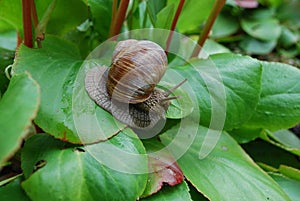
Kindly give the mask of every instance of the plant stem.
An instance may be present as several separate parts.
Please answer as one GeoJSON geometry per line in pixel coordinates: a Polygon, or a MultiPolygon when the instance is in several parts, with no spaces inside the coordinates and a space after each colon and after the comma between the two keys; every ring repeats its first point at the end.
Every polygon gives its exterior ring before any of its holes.
{"type": "Polygon", "coordinates": [[[31,17],[34,24],[35,30],[35,39],[37,42],[38,47],[40,48],[42,47],[41,42],[44,38],[44,34],[42,32],[38,32],[37,29],[37,28],[39,24],[36,8],[34,0],[30,0],[31,2],[31,17]]]}
{"type": "Polygon", "coordinates": [[[166,54],[168,54],[169,47],[172,39],[173,33],[175,29],[178,19],[182,10],[183,6],[185,2],[185,0],[180,0],[180,1],[177,8],[174,18],[172,22],[172,23],[169,35],[167,40],[166,49],[166,54]]]}
{"type": "Polygon", "coordinates": [[[110,31],[110,37],[112,37],[120,33],[122,26],[122,25],[124,21],[126,16],[126,12],[129,4],[129,0],[121,0],[116,16],[114,20],[112,29],[110,31]]]}
{"type": "Polygon", "coordinates": [[[110,27],[110,33],[111,35],[112,31],[115,21],[117,12],[117,4],[118,0],[113,0],[112,9],[112,15],[110,27]]]}
{"type": "Polygon", "coordinates": [[[23,21],[24,39],[24,43],[27,47],[31,48],[33,47],[32,30],[31,12],[31,0],[22,0],[22,13],[23,21]]]}
{"type": "Polygon", "coordinates": [[[22,40],[21,36],[19,32],[17,32],[17,48],[21,45],[22,41],[22,40]]]}
{"type": "Polygon", "coordinates": [[[226,1],[227,0],[216,0],[214,4],[211,12],[209,16],[201,34],[200,35],[197,44],[199,45],[196,45],[192,55],[191,57],[196,57],[199,55],[202,48],[205,42],[208,37],[210,31],[215,21],[215,20],[223,7],[225,5],[226,1]]]}

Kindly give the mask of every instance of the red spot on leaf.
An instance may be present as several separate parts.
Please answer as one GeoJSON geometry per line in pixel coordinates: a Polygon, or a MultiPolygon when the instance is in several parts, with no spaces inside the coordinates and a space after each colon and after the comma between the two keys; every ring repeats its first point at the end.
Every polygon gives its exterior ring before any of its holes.
{"type": "Polygon", "coordinates": [[[162,178],[162,179],[160,184],[166,183],[170,185],[171,186],[173,186],[182,182],[184,178],[183,174],[180,168],[176,162],[172,164],[171,165],[164,168],[156,173],[157,174],[162,178]]]}
{"type": "Polygon", "coordinates": [[[163,156],[156,157],[156,155],[152,154],[154,155],[149,154],[148,157],[149,172],[150,171],[148,178],[148,183],[146,188],[143,194],[143,198],[151,195],[157,192],[162,188],[164,184],[167,184],[171,186],[174,186],[180,183],[184,180],[184,175],[173,156],[168,152],[164,152],[163,156]]]}

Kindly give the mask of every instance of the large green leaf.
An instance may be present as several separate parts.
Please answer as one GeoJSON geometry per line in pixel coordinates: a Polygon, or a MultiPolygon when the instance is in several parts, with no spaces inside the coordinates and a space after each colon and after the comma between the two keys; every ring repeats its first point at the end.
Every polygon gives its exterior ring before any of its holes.
{"type": "Polygon", "coordinates": [[[39,88],[37,83],[27,74],[15,75],[11,80],[8,88],[6,92],[0,102],[0,161],[0,165],[7,159],[13,155],[18,149],[21,146],[22,140],[26,135],[33,119],[36,115],[38,109],[40,98],[39,88]]]}
{"type": "Polygon", "coordinates": [[[256,111],[252,117],[246,125],[247,126],[258,128],[264,128],[272,130],[277,130],[291,127],[300,122],[300,85],[299,81],[300,77],[300,71],[296,68],[286,64],[269,62],[261,62],[263,67],[262,82],[262,89],[259,102],[257,106],[256,111]]]}
{"type": "Polygon", "coordinates": [[[116,125],[111,115],[95,105],[85,92],[84,85],[85,68],[83,68],[78,79],[75,83],[79,69],[83,63],[80,59],[80,55],[77,47],[61,39],[55,37],[47,36],[43,44],[43,48],[39,49],[30,49],[22,45],[18,52],[13,68],[16,73],[20,73],[28,70],[39,84],[41,88],[41,104],[39,112],[35,122],[46,132],[57,138],[75,143],[89,143],[97,141],[105,140],[118,132],[119,128],[116,125]],[[73,116],[77,114],[81,117],[73,120],[73,116]],[[73,99],[73,90],[76,90],[74,95],[80,95],[73,99]]]}
{"type": "MultiPolygon", "coordinates": [[[[192,0],[188,0],[190,1],[185,1],[185,3],[178,21],[177,26],[178,30],[182,33],[188,32],[192,32],[200,29],[200,26],[205,20],[208,16],[211,10],[213,3],[213,1],[206,1],[192,0]]],[[[179,3],[179,0],[168,0],[166,5],[169,5],[174,4],[176,8],[179,3]]]]}
{"type": "MultiPolygon", "coordinates": [[[[135,200],[140,196],[144,189],[147,181],[147,174],[135,174],[127,172],[125,168],[123,173],[110,168],[107,163],[103,162],[102,158],[95,156],[95,152],[91,152],[91,149],[95,148],[106,152],[106,146],[114,146],[129,154],[145,154],[145,151],[140,140],[132,132],[127,134],[121,133],[109,141],[83,147],[69,147],[66,143],[53,139],[51,136],[42,134],[34,136],[26,142],[22,154],[22,166],[26,179],[22,184],[22,186],[30,198],[34,200],[59,200],[83,200],[87,201],[92,200],[135,200]]],[[[118,153],[110,153],[115,155],[110,158],[112,162],[128,169],[135,169],[137,165],[147,173],[147,161],[146,154],[137,159],[139,160],[131,161],[124,160],[118,153]]]]}
{"type": "Polygon", "coordinates": [[[188,187],[186,183],[187,182],[185,182],[173,187],[168,186],[164,186],[162,190],[161,190],[157,193],[149,197],[140,200],[145,201],[191,201],[191,197],[190,196],[188,187]]]}
{"type": "MultiPolygon", "coordinates": [[[[162,142],[169,147],[175,156],[179,153],[186,151],[178,161],[179,164],[188,180],[202,193],[211,200],[285,200],[290,200],[277,183],[272,180],[265,172],[260,169],[234,140],[225,132],[220,133],[203,127],[199,127],[197,135],[192,145],[189,147],[182,146],[182,142],[188,139],[189,135],[181,136],[181,141],[174,142],[173,139],[177,132],[178,127],[174,127],[161,136],[162,142]],[[200,155],[204,148],[205,149],[211,152],[204,158],[200,155]],[[215,146],[211,146],[211,141],[216,141],[215,146]],[[205,137],[211,139],[209,144],[205,139],[205,137]],[[205,135],[209,132],[209,136],[205,135]]],[[[185,132],[189,133],[189,126],[185,127],[185,132]]]]}
{"type": "Polygon", "coordinates": [[[198,99],[198,103],[200,110],[201,121],[200,124],[213,127],[215,129],[223,129],[223,127],[228,130],[238,127],[250,118],[253,113],[258,101],[260,92],[261,75],[262,71],[261,66],[258,61],[248,57],[232,54],[217,54],[209,57],[209,59],[192,61],[191,64],[183,66],[173,67],[177,72],[188,79],[188,83],[192,88],[198,99]]]}

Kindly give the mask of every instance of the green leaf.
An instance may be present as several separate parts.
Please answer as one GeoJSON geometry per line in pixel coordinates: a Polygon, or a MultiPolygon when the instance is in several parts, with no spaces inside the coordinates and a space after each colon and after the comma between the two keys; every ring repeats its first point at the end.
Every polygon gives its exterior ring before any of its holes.
{"type": "Polygon", "coordinates": [[[300,190],[299,192],[300,186],[300,182],[289,178],[283,175],[274,173],[269,173],[270,175],[281,187],[291,199],[291,200],[295,201],[299,199],[300,195],[300,190]]]}
{"type": "Polygon", "coordinates": [[[111,115],[96,105],[89,97],[85,91],[84,86],[84,79],[87,68],[92,65],[85,64],[81,69],[80,74],[78,71],[83,63],[80,59],[80,54],[77,47],[66,41],[55,37],[47,36],[45,41],[43,41],[43,48],[39,49],[30,49],[22,45],[19,50],[14,64],[13,69],[17,74],[25,71],[29,71],[39,84],[41,88],[41,107],[35,120],[36,124],[46,132],[60,139],[75,143],[90,143],[98,141],[105,140],[118,132],[119,129],[111,115]]]}
{"type": "MultiPolygon", "coordinates": [[[[211,200],[290,200],[277,183],[272,180],[265,172],[260,169],[234,140],[225,132],[210,130],[203,127],[199,127],[196,137],[192,144],[188,147],[182,146],[182,142],[188,139],[188,135],[181,136],[181,141],[173,141],[174,136],[176,136],[178,127],[174,127],[161,136],[162,142],[172,151],[175,156],[179,153],[185,152],[178,162],[188,180],[202,193],[211,200]],[[205,157],[200,153],[204,150],[207,150],[209,154],[205,157]],[[212,142],[216,142],[215,146],[212,146],[212,142]],[[208,137],[210,141],[206,141],[208,137]]],[[[185,128],[185,133],[189,133],[189,127],[187,124],[185,128]]]]}
{"type": "MultiPolygon", "coordinates": [[[[35,3],[38,16],[42,23],[47,23],[47,33],[58,34],[64,34],[83,22],[88,16],[88,7],[81,1],[63,0],[65,1],[57,1],[54,8],[53,12],[47,13],[46,10],[53,0],[45,0],[43,1],[36,1],[35,3]],[[49,21],[43,22],[43,18],[49,18],[49,21]]],[[[23,27],[22,20],[22,4],[20,0],[2,0],[0,3],[0,15],[3,19],[11,24],[17,30],[22,34],[23,32],[22,25],[23,27]]]]}
{"type": "Polygon", "coordinates": [[[164,186],[159,192],[149,197],[140,200],[143,201],[190,201],[192,200],[190,196],[188,187],[185,181],[182,183],[173,187],[168,186],[164,186]]]}
{"type": "Polygon", "coordinates": [[[99,34],[100,36],[100,40],[103,41],[107,39],[109,33],[112,15],[112,0],[89,0],[88,3],[88,4],[90,7],[93,18],[95,28],[99,34]]]}
{"type": "MultiPolygon", "coordinates": [[[[172,119],[180,119],[185,117],[192,113],[193,109],[193,103],[187,92],[180,88],[178,88],[173,92],[171,96],[176,96],[180,97],[174,100],[170,101],[170,104],[166,114],[166,117],[172,119]]],[[[163,81],[166,78],[171,79],[172,79],[172,75],[171,77],[167,72],[164,79],[163,77],[162,81],[157,85],[162,85],[165,91],[166,90],[170,89],[175,86],[173,85],[172,85],[167,82],[163,81]]]]}
{"type": "Polygon", "coordinates": [[[148,0],[147,3],[147,10],[149,15],[152,22],[152,24],[156,24],[155,23],[157,19],[156,15],[166,6],[166,0],[159,0],[161,1],[153,0],[148,0]]]}
{"type": "Polygon", "coordinates": [[[21,178],[20,176],[8,184],[0,187],[0,200],[7,201],[5,200],[23,201],[30,201],[30,200],[21,187],[21,178]]]}
{"type": "Polygon", "coordinates": [[[170,29],[172,24],[173,19],[175,14],[176,9],[174,4],[170,4],[162,9],[157,15],[157,19],[155,24],[155,28],[168,29],[170,29]]]}
{"type": "MultiPolygon", "coordinates": [[[[126,20],[128,25],[128,29],[131,30],[145,28],[148,22],[147,13],[146,11],[147,7],[147,2],[145,1],[140,2],[136,1],[134,1],[132,7],[132,8],[129,12],[126,20]]],[[[150,21],[149,22],[150,24],[150,21]]]]}
{"type": "Polygon", "coordinates": [[[279,20],[283,22],[291,28],[299,29],[300,25],[299,19],[300,15],[299,10],[299,2],[295,0],[291,1],[290,1],[282,3],[277,10],[277,16],[279,20]]]}
{"type": "Polygon", "coordinates": [[[229,132],[232,137],[240,144],[248,143],[249,142],[254,140],[259,137],[260,137],[262,130],[263,129],[256,128],[252,129],[250,128],[246,128],[240,127],[242,128],[235,129],[229,132]]]}
{"type": "Polygon", "coordinates": [[[233,34],[237,32],[239,28],[239,24],[238,19],[228,13],[223,13],[221,12],[218,16],[212,28],[212,33],[210,36],[213,38],[220,38],[228,36],[233,34]]]}
{"type": "Polygon", "coordinates": [[[300,182],[300,170],[295,168],[284,165],[280,165],[278,171],[279,169],[279,172],[290,178],[294,179],[300,182]]]}
{"type": "Polygon", "coordinates": [[[266,41],[273,41],[278,39],[281,33],[281,27],[278,20],[270,18],[271,19],[252,20],[246,19],[242,19],[241,21],[241,25],[244,31],[248,33],[251,36],[258,39],[266,41]]]}
{"type": "Polygon", "coordinates": [[[295,44],[299,41],[299,36],[291,30],[286,27],[282,27],[282,31],[281,35],[279,39],[279,41],[283,47],[287,48],[295,44]]]}
{"type": "Polygon", "coordinates": [[[230,50],[224,46],[218,43],[213,40],[209,39],[207,39],[204,44],[203,48],[201,50],[199,57],[204,59],[208,57],[210,55],[222,53],[230,53],[230,50]]]}
{"type": "Polygon", "coordinates": [[[249,121],[246,125],[251,127],[268,129],[273,131],[292,127],[293,126],[300,122],[300,85],[299,81],[300,77],[300,71],[296,68],[286,64],[269,62],[261,62],[263,67],[262,84],[262,89],[259,102],[257,106],[256,111],[249,121]]]}
{"type": "Polygon", "coordinates": [[[221,129],[230,130],[238,127],[250,118],[253,113],[258,101],[260,92],[261,75],[262,71],[260,64],[255,60],[251,58],[233,54],[217,54],[209,57],[208,59],[191,61],[190,65],[171,67],[180,74],[188,79],[188,83],[197,97],[200,112],[201,120],[200,124],[202,125],[214,127],[214,129],[221,129]]]}
{"type": "Polygon", "coordinates": [[[23,139],[26,135],[33,119],[36,115],[38,108],[40,99],[39,87],[37,83],[27,74],[15,75],[11,80],[8,88],[6,92],[3,96],[0,102],[0,162],[0,166],[6,160],[14,154],[20,147],[23,139]]]}
{"type": "Polygon", "coordinates": [[[39,15],[39,19],[41,19],[40,23],[46,23],[46,32],[52,34],[56,34],[63,35],[74,29],[74,28],[78,26],[88,18],[88,8],[82,1],[64,0],[65,1],[56,0],[55,6],[53,12],[47,13],[48,6],[50,7],[53,0],[45,0],[43,1],[36,1],[36,8],[39,15]],[[48,18],[49,20],[42,21],[48,18]]]}
{"type": "Polygon", "coordinates": [[[299,149],[300,151],[300,140],[295,134],[288,130],[280,130],[273,133],[272,132],[272,137],[282,144],[287,147],[299,149]]]}
{"type": "Polygon", "coordinates": [[[240,41],[239,46],[248,54],[253,54],[262,55],[270,53],[275,47],[277,43],[274,39],[274,41],[263,41],[247,36],[240,41]]]}
{"type": "Polygon", "coordinates": [[[20,0],[1,0],[0,3],[0,17],[20,32],[22,31],[22,5],[20,0]]]}
{"type": "Polygon", "coordinates": [[[275,8],[266,8],[268,9],[260,8],[256,8],[258,9],[253,9],[245,10],[245,12],[243,16],[245,16],[247,19],[256,20],[258,21],[261,20],[269,19],[275,16],[276,15],[275,11],[276,12],[275,8]]]}
{"type": "Polygon", "coordinates": [[[297,155],[300,156],[300,141],[298,137],[295,134],[288,130],[281,130],[274,132],[268,131],[268,129],[265,133],[267,136],[263,139],[279,147],[297,155]]]}
{"type": "MultiPolygon", "coordinates": [[[[178,20],[177,26],[178,30],[182,33],[198,31],[200,29],[200,25],[204,22],[210,13],[211,9],[213,5],[213,1],[206,1],[192,0],[188,0],[190,1],[185,1],[183,8],[178,20]]],[[[168,0],[166,5],[169,5],[174,4],[176,8],[179,3],[179,0],[168,0]]]]}
{"type": "Polygon", "coordinates": [[[0,48],[2,48],[8,50],[14,51],[16,49],[17,41],[17,35],[16,31],[11,25],[4,21],[0,19],[0,48]]]}
{"type": "Polygon", "coordinates": [[[68,145],[60,141],[53,139],[51,136],[42,134],[34,136],[26,141],[22,155],[22,166],[26,179],[21,185],[31,199],[38,200],[64,200],[99,200],[100,197],[102,201],[109,200],[136,200],[142,193],[145,187],[147,180],[147,174],[135,174],[126,171],[133,169],[137,166],[147,172],[147,160],[143,146],[139,139],[136,138],[135,133],[130,133],[120,133],[109,141],[83,147],[68,147],[68,145]],[[106,146],[112,146],[131,155],[137,154],[141,156],[138,160],[128,161],[116,152],[108,154],[112,163],[115,163],[126,169],[122,172],[112,169],[105,160],[101,155],[101,151],[107,151],[106,146]],[[98,149],[99,156],[94,149],[98,149]],[[32,171],[34,172],[29,176],[32,171]]]}

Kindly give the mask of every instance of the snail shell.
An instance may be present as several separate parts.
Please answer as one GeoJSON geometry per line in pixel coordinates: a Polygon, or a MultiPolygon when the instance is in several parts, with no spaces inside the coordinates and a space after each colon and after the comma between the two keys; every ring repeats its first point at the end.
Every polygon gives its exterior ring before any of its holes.
{"type": "MultiPolygon", "coordinates": [[[[165,91],[155,88],[157,83],[160,81],[166,70],[167,62],[167,58],[162,48],[153,42],[144,40],[140,41],[130,39],[118,43],[113,53],[111,68],[103,66],[93,68],[87,72],[85,80],[85,87],[91,99],[104,109],[114,115],[115,118],[133,128],[151,128],[161,119],[165,119],[165,113],[169,105],[169,100],[173,98],[167,98],[172,91],[165,91]]],[[[173,88],[179,87],[183,82],[173,88]]]]}
{"type": "Polygon", "coordinates": [[[166,70],[167,62],[167,58],[165,52],[160,46],[153,42],[144,40],[140,41],[130,39],[118,43],[114,51],[112,59],[112,64],[108,74],[107,87],[107,91],[109,95],[120,102],[131,103],[139,103],[149,99],[158,82],[160,81],[166,70]]]}

